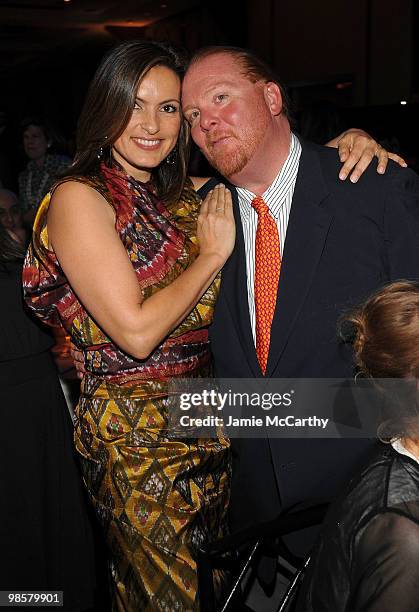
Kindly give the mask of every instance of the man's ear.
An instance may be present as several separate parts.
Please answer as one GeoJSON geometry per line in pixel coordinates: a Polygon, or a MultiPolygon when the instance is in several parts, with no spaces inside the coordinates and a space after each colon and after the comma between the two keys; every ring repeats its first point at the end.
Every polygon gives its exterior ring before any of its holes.
{"type": "Polygon", "coordinates": [[[280,114],[282,110],[282,97],[280,89],[278,85],[272,81],[268,81],[264,86],[264,95],[266,103],[271,111],[272,115],[276,116],[280,114]]]}

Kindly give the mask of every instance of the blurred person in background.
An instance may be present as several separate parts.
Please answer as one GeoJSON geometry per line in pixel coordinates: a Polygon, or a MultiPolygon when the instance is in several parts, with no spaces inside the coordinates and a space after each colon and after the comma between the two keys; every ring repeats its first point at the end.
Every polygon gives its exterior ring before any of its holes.
{"type": "Polygon", "coordinates": [[[24,120],[22,124],[23,147],[29,161],[26,167],[19,175],[19,198],[24,214],[25,222],[31,226],[33,222],[37,208],[42,199],[55,181],[71,162],[70,158],[64,155],[53,152],[54,146],[57,146],[58,139],[51,127],[42,118],[32,117],[24,120]]]}
{"type": "Polygon", "coordinates": [[[0,224],[19,242],[23,245],[26,245],[27,237],[27,232],[23,224],[23,216],[21,208],[20,208],[18,199],[15,193],[7,189],[0,188],[0,224]]]}

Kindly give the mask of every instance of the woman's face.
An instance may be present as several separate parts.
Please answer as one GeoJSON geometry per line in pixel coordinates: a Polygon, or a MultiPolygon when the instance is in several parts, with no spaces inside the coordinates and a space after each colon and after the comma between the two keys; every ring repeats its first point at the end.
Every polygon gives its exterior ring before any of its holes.
{"type": "Polygon", "coordinates": [[[137,92],[136,101],[130,121],[122,134],[113,144],[112,151],[114,159],[119,162],[126,172],[138,180],[145,181],[149,180],[152,169],[156,168],[167,156],[176,144],[181,124],[180,98],[181,86],[179,77],[171,70],[164,66],[157,66],[150,69],[139,85],[137,92]]]}
{"type": "Polygon", "coordinates": [[[48,142],[42,127],[34,125],[29,125],[25,130],[23,134],[23,144],[26,155],[32,160],[40,160],[45,156],[48,148],[48,142]]]}

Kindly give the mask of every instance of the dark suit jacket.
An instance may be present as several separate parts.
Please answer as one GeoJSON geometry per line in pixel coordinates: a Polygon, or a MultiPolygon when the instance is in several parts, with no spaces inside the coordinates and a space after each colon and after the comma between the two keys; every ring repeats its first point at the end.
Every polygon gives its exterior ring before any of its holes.
{"type": "MultiPolygon", "coordinates": [[[[276,310],[272,327],[267,376],[287,378],[310,377],[352,377],[353,369],[351,346],[338,341],[337,320],[344,310],[361,302],[375,290],[393,279],[419,279],[419,176],[390,162],[385,176],[378,175],[373,163],[357,184],[339,181],[338,174],[340,164],[336,150],[302,142],[302,152],[284,248],[276,310]]],[[[233,529],[277,516],[279,512],[316,502],[331,499],[372,445],[371,440],[320,440],[271,439],[267,440],[233,440],[233,485],[231,507],[233,529]]],[[[251,332],[247,298],[244,245],[236,190],[232,187],[237,229],[236,248],[223,269],[221,289],[210,334],[217,376],[225,378],[248,378],[261,376],[251,332]]],[[[203,196],[215,183],[211,181],[200,191],[203,196]]]]}

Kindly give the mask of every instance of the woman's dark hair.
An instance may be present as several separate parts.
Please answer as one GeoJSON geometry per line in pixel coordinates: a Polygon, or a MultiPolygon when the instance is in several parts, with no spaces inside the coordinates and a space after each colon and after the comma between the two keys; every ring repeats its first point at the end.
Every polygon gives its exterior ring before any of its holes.
{"type": "Polygon", "coordinates": [[[352,324],[354,331],[353,342],[354,346],[355,360],[360,372],[367,376],[375,378],[394,378],[419,377],[419,282],[401,280],[388,285],[374,294],[360,307],[345,317],[344,321],[352,324]]]}
{"type": "MultiPolygon", "coordinates": [[[[120,44],[105,56],[95,74],[88,91],[85,103],[78,122],[76,142],[76,152],[74,161],[65,176],[86,175],[97,176],[99,172],[99,164],[98,153],[102,148],[104,160],[110,159],[110,153],[112,145],[124,131],[132,115],[139,84],[150,69],[156,66],[164,66],[173,71],[182,80],[185,70],[185,62],[182,56],[171,47],[162,43],[143,41],[131,41],[120,44]]],[[[163,161],[152,173],[159,197],[165,200],[177,199],[181,193],[186,177],[189,149],[189,132],[186,122],[182,119],[176,151],[172,165],[163,161]]]]}
{"type": "Polygon", "coordinates": [[[23,261],[25,254],[25,248],[20,243],[13,239],[9,232],[2,226],[0,224],[0,262],[1,264],[20,261],[23,261]]]}

